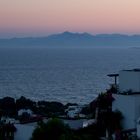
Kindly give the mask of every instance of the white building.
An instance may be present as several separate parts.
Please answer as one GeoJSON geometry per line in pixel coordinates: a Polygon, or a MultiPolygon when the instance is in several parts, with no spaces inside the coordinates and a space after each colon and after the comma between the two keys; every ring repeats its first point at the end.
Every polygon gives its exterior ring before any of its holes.
{"type": "Polygon", "coordinates": [[[112,111],[117,110],[121,111],[122,114],[124,118],[123,121],[123,125],[124,129],[132,129],[137,127],[137,121],[140,116],[140,69],[136,69],[132,70],[124,70],[119,72],[119,83],[118,88],[119,86],[118,92],[113,94],[115,101],[113,101],[112,111]]]}
{"type": "Polygon", "coordinates": [[[136,128],[137,119],[140,117],[140,95],[125,95],[117,94],[113,94],[113,96],[115,99],[114,103],[113,101],[113,105],[112,109],[113,111],[117,110],[121,111],[122,114],[124,118],[123,121],[123,125],[124,129],[131,129],[136,128]]]}
{"type": "Polygon", "coordinates": [[[140,69],[135,69],[133,70],[126,70],[120,71],[119,76],[119,88],[120,92],[125,92],[131,90],[133,92],[140,92],[140,69]]]}
{"type": "Polygon", "coordinates": [[[20,109],[18,112],[18,116],[20,116],[24,113],[26,113],[30,115],[34,114],[33,113],[32,110],[28,109],[20,109]]]}
{"type": "Polygon", "coordinates": [[[83,106],[73,105],[70,106],[64,111],[67,112],[67,116],[70,118],[76,118],[81,116],[79,116],[81,111],[81,110],[83,106]]]}
{"type": "Polygon", "coordinates": [[[30,140],[30,139],[32,136],[32,134],[34,130],[37,126],[37,123],[30,123],[28,124],[15,124],[15,126],[17,129],[17,131],[16,131],[14,139],[17,140],[30,140]]]}
{"type": "Polygon", "coordinates": [[[136,127],[137,131],[137,137],[140,138],[140,117],[137,121],[137,129],[136,127]]]}

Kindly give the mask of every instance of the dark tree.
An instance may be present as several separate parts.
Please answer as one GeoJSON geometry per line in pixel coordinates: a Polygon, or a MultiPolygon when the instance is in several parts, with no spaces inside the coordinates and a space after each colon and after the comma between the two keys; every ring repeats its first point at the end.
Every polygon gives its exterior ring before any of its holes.
{"type": "Polygon", "coordinates": [[[42,122],[39,123],[37,128],[34,130],[31,140],[60,140],[64,137],[66,137],[67,133],[68,135],[70,130],[69,127],[64,124],[63,121],[62,121],[58,119],[52,119],[50,120],[46,123],[46,124],[42,122]]]}
{"type": "Polygon", "coordinates": [[[2,114],[1,115],[11,116],[11,117],[15,116],[16,112],[16,108],[15,101],[13,98],[9,97],[4,97],[6,98],[0,99],[0,110],[2,114]]]}
{"type": "Polygon", "coordinates": [[[26,98],[22,96],[20,98],[16,100],[16,106],[18,110],[21,109],[31,109],[32,110],[36,104],[36,103],[31,100],[26,98]]]}

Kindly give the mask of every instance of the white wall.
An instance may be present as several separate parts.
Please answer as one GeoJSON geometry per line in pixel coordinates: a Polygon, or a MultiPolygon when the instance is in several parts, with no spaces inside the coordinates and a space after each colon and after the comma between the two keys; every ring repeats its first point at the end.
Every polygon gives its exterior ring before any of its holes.
{"type": "Polygon", "coordinates": [[[140,95],[134,95],[135,97],[135,110],[136,118],[137,120],[140,116],[140,95]]]}
{"type": "Polygon", "coordinates": [[[140,138],[140,117],[137,122],[137,137],[140,138]]]}
{"type": "Polygon", "coordinates": [[[140,108],[140,95],[125,95],[117,94],[113,94],[114,99],[115,97],[115,102],[114,100],[112,108],[113,111],[117,110],[121,111],[122,114],[124,118],[123,121],[123,125],[124,129],[129,129],[136,128],[136,122],[140,115],[139,106],[140,108]]]}
{"type": "Polygon", "coordinates": [[[119,88],[120,92],[122,92],[130,90],[130,89],[134,92],[140,92],[140,71],[120,71],[119,74],[119,88]]]}
{"type": "Polygon", "coordinates": [[[36,127],[36,123],[32,123],[30,124],[15,124],[15,126],[17,129],[17,131],[16,131],[14,139],[17,140],[30,140],[30,139],[32,136],[32,134],[34,130],[36,127]]]}
{"type": "Polygon", "coordinates": [[[140,138],[140,124],[137,124],[137,137],[140,138]]]}

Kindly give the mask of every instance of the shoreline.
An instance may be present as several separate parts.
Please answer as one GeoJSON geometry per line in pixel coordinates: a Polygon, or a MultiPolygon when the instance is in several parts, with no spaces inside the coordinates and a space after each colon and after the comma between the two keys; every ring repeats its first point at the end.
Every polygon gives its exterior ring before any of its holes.
{"type": "Polygon", "coordinates": [[[7,96],[3,98],[0,98],[0,106],[1,116],[5,116],[14,118],[18,119],[17,118],[21,121],[28,119],[33,115],[37,116],[48,117],[46,118],[54,117],[66,119],[74,120],[82,118],[86,118],[86,115],[83,114],[83,116],[81,113],[83,109],[84,108],[88,106],[89,105],[80,105],[76,103],[68,103],[64,105],[63,103],[54,101],[44,101],[46,100],[37,101],[37,102],[23,96],[17,99],[12,98],[12,97],[7,96]],[[26,116],[25,114],[26,112],[26,116]]]}

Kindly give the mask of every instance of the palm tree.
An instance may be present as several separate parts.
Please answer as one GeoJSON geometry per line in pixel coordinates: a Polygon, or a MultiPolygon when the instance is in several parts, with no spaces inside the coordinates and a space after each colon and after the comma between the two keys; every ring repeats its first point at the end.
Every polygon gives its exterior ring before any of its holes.
{"type": "Polygon", "coordinates": [[[113,132],[117,129],[121,129],[122,127],[121,122],[123,118],[122,114],[120,114],[122,113],[118,111],[112,112],[112,103],[115,99],[113,98],[111,93],[109,92],[105,93],[103,93],[98,96],[97,103],[99,110],[98,115],[99,113],[98,118],[98,122],[103,129],[104,127],[103,131],[108,133],[108,139],[111,139],[111,136],[113,132]]]}

